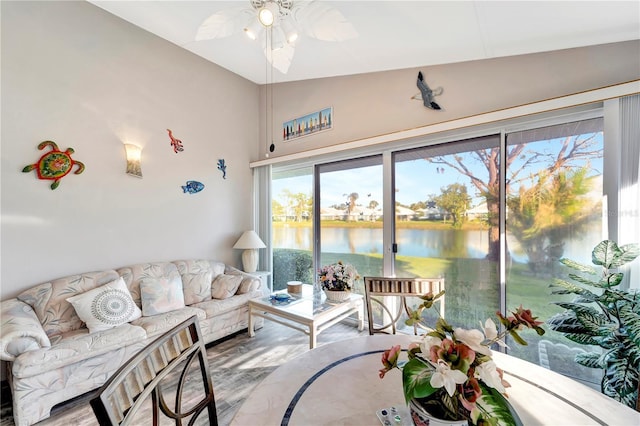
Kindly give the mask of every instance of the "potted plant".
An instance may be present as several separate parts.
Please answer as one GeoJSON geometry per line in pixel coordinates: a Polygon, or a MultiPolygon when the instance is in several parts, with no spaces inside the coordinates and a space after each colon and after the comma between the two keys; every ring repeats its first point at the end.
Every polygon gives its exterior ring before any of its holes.
{"type": "Polygon", "coordinates": [[[324,266],[318,271],[318,280],[329,301],[343,301],[350,297],[350,293],[356,280],[360,278],[355,268],[350,264],[346,264],[339,260],[337,263],[324,266]]]}
{"type": "MultiPolygon", "coordinates": [[[[434,330],[424,335],[421,341],[411,344],[408,349],[408,362],[400,367],[398,363],[398,356],[401,351],[399,344],[382,353],[383,368],[378,372],[381,379],[389,371],[395,368],[401,368],[404,394],[416,426],[426,424],[430,421],[455,425],[480,424],[503,425],[521,424],[520,419],[505,399],[506,387],[511,386],[502,378],[502,372],[493,361],[490,347],[496,343],[504,345],[503,339],[507,334],[520,344],[527,345],[517,332],[526,328],[534,329],[540,336],[545,332],[540,326],[542,322],[521,306],[506,317],[496,313],[504,331],[498,332],[495,323],[487,318],[482,330],[454,328],[443,318],[438,319],[434,330]]],[[[416,311],[411,311],[407,326],[422,321],[422,311],[433,306],[434,302],[443,295],[444,290],[436,295],[430,294],[422,296],[423,302],[416,311]]]]}
{"type": "Polygon", "coordinates": [[[592,252],[592,262],[596,268],[563,258],[560,262],[576,272],[568,275],[571,280],[555,279],[551,285],[553,294],[573,294],[577,296],[570,302],[553,302],[566,310],[551,317],[547,322],[551,329],[562,333],[569,339],[579,344],[599,346],[603,348],[603,353],[591,352],[576,355],[575,360],[578,364],[592,368],[604,369],[604,374],[601,384],[601,392],[638,411],[638,391],[640,371],[640,291],[631,289],[627,290],[617,288],[622,283],[624,275],[616,269],[638,258],[640,247],[636,244],[619,246],[613,241],[605,240],[596,245],[592,252]]]}

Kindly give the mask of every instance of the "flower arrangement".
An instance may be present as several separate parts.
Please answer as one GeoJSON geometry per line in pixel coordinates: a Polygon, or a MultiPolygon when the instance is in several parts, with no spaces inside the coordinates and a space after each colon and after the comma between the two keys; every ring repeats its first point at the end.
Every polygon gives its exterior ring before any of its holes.
{"type": "Polygon", "coordinates": [[[348,291],[352,290],[355,280],[360,278],[355,268],[350,264],[346,264],[339,260],[337,263],[324,266],[319,269],[318,273],[319,277],[318,279],[323,290],[336,291],[348,291]]]}
{"type": "MultiPolygon", "coordinates": [[[[526,328],[533,329],[541,336],[545,332],[530,311],[521,306],[506,317],[497,312],[498,318],[504,329],[499,334],[493,320],[487,319],[481,330],[473,329],[454,328],[442,318],[438,319],[434,330],[425,334],[420,342],[412,343],[408,349],[408,361],[401,368],[398,364],[398,356],[401,351],[399,344],[382,353],[383,368],[378,372],[381,379],[387,372],[395,368],[402,369],[404,395],[407,402],[416,401],[432,415],[444,420],[467,420],[473,424],[515,424],[518,418],[507,402],[505,388],[511,386],[503,378],[503,372],[496,365],[492,358],[491,346],[495,343],[504,346],[503,338],[509,334],[517,343],[524,345],[528,344],[519,336],[518,331],[526,328]]],[[[435,296],[431,293],[421,297],[423,302],[416,311],[410,311],[410,317],[406,321],[407,325],[413,325],[422,320],[421,313],[432,306],[435,301],[444,294],[443,290],[435,296]]]]}

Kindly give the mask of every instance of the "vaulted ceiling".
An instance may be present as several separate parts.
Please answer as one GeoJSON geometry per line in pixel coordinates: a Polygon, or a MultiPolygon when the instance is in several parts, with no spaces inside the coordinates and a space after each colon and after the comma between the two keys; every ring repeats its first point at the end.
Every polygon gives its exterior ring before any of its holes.
{"type": "MultiPolygon", "coordinates": [[[[286,75],[274,69],[272,74],[259,40],[252,41],[244,34],[241,23],[229,37],[195,41],[200,25],[214,13],[234,14],[241,9],[252,10],[250,0],[224,1],[119,1],[88,0],[99,7],[256,83],[293,81],[485,59],[640,39],[640,1],[345,1],[316,1],[339,12],[357,33],[357,37],[341,41],[323,41],[301,34],[295,45],[295,52],[286,75]]],[[[293,0],[294,5],[303,9],[308,1],[293,0]]]]}

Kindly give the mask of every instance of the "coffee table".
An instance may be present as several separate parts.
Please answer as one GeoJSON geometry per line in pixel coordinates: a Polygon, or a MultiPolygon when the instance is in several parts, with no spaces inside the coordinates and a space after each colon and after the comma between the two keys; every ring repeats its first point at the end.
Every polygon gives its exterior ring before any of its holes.
{"type": "MultiPolygon", "coordinates": [[[[318,334],[352,314],[357,314],[358,330],[362,331],[364,327],[364,303],[362,295],[352,293],[348,299],[342,302],[327,302],[325,295],[321,292],[314,294],[313,285],[303,284],[301,294],[291,294],[292,299],[286,303],[275,301],[268,297],[257,299],[251,299],[248,303],[249,308],[248,329],[250,338],[255,335],[253,320],[255,316],[264,318],[305,333],[309,336],[309,345],[311,350],[316,347],[318,334]]],[[[277,292],[286,294],[286,291],[277,292]]]]}

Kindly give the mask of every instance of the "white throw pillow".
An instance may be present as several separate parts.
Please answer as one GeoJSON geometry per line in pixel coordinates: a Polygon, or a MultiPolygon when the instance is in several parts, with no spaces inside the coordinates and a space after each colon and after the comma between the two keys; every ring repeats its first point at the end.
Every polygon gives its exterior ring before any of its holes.
{"type": "Polygon", "coordinates": [[[140,281],[140,285],[142,312],[143,316],[151,316],[161,314],[186,307],[185,306],[182,279],[177,273],[175,276],[159,278],[144,278],[140,281]]]}
{"type": "Polygon", "coordinates": [[[211,287],[212,291],[212,298],[219,299],[225,299],[231,297],[236,294],[236,292],[241,283],[243,277],[239,275],[220,274],[216,277],[212,283],[211,287]]]}
{"type": "Polygon", "coordinates": [[[89,291],[66,299],[70,303],[72,304],[78,316],[86,325],[90,333],[93,333],[113,328],[141,317],[141,311],[133,300],[124,280],[121,278],[89,291]]]}

